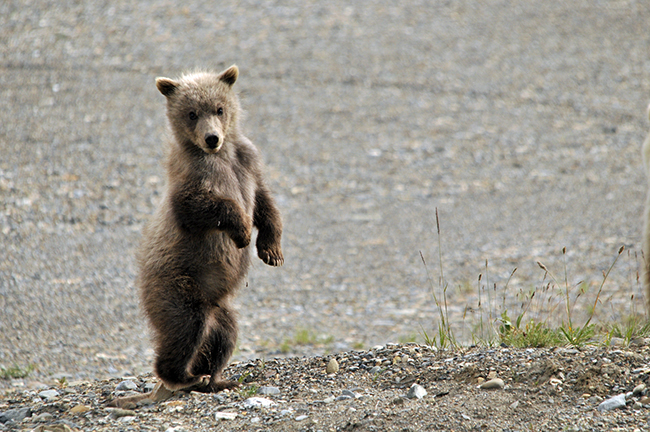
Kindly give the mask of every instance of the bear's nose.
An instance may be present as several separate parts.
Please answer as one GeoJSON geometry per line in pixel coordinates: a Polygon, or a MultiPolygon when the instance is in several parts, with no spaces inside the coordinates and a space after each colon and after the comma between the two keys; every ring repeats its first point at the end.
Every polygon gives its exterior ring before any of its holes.
{"type": "Polygon", "coordinates": [[[207,145],[210,149],[214,149],[218,146],[219,140],[219,136],[212,134],[205,136],[205,141],[207,145]]]}

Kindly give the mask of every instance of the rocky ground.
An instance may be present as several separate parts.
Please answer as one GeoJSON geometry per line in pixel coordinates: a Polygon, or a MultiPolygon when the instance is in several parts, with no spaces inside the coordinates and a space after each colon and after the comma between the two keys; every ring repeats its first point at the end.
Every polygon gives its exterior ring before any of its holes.
{"type": "MultiPolygon", "coordinates": [[[[51,385],[52,380],[89,381],[47,404],[77,397],[93,408],[85,417],[105,418],[108,412],[99,408],[117,382],[95,381],[150,373],[153,354],[135,288],[134,252],[141,231],[157,203],[165,181],[160,162],[165,138],[164,98],[154,89],[155,76],[174,76],[192,67],[222,69],[236,62],[240,69],[239,89],[247,115],[242,128],[263,153],[268,179],[284,218],[284,267],[273,270],[256,260],[237,302],[241,328],[236,361],[323,355],[397,342],[423,341],[423,330],[434,335],[439,312],[430,292],[443,279],[451,325],[460,340],[471,343],[479,321],[490,322],[504,310],[516,317],[524,294],[538,291],[527,314],[555,325],[565,318],[561,293],[535,262],[543,262],[561,285],[570,287],[574,322],[583,322],[595,299],[595,293],[621,245],[627,246],[604,286],[593,322],[620,322],[643,311],[643,293],[639,282],[641,218],[647,182],[640,158],[640,146],[648,130],[646,111],[650,96],[649,2],[631,0],[554,2],[462,1],[366,2],[256,1],[74,1],[11,0],[0,2],[0,268],[0,368],[34,368],[29,379],[51,385]],[[440,247],[436,230],[436,209],[440,217],[440,247]],[[102,397],[83,399],[86,388],[102,397]]],[[[421,406],[451,404],[455,390],[440,398],[431,396],[448,389],[421,381],[429,393],[422,401],[407,400],[393,410],[412,410],[389,421],[417,421],[421,406]]],[[[309,407],[312,422],[317,408],[342,416],[328,424],[343,428],[345,421],[377,421],[349,415],[347,406],[365,413],[364,398],[309,407]]],[[[374,382],[360,371],[333,376],[359,379],[316,394],[323,399],[355,387],[370,400],[374,382]]],[[[472,383],[458,389],[462,401],[516,394],[510,381],[502,392],[479,392],[472,383]]],[[[323,360],[277,360],[277,365],[308,367],[308,375],[319,376],[323,360]]],[[[602,418],[642,416],[644,409],[593,415],[602,418]]],[[[62,405],[52,412],[82,426],[62,405]]],[[[407,389],[386,389],[386,405],[407,389]]],[[[530,411],[522,401],[519,413],[544,412],[544,403],[530,411]]],[[[576,411],[581,393],[561,408],[576,411]]],[[[38,416],[42,407],[36,394],[30,406],[38,416]]],[[[244,422],[261,415],[245,414],[231,421],[244,422]]],[[[296,418],[299,405],[286,398],[296,418]]],[[[179,399],[194,407],[194,395],[179,399]]],[[[15,384],[0,380],[4,392],[15,384]]],[[[616,383],[627,392],[634,383],[616,383]]],[[[7,409],[18,403],[2,397],[7,409]]]]}
{"type": "Polygon", "coordinates": [[[30,429],[38,431],[103,430],[109,431],[150,430],[173,432],[215,430],[316,431],[414,431],[437,430],[460,431],[480,430],[509,431],[550,430],[580,431],[599,430],[618,431],[647,430],[650,417],[650,397],[646,396],[650,365],[647,345],[623,349],[586,348],[528,349],[468,349],[457,351],[436,351],[420,344],[379,346],[367,351],[355,351],[326,356],[250,361],[232,364],[226,374],[242,381],[242,389],[216,394],[178,393],[157,404],[145,400],[141,404],[119,408],[108,407],[107,403],[116,398],[151,390],[155,380],[149,375],[90,382],[72,382],[55,385],[19,380],[12,383],[17,389],[6,393],[0,405],[0,430],[30,429]]]}

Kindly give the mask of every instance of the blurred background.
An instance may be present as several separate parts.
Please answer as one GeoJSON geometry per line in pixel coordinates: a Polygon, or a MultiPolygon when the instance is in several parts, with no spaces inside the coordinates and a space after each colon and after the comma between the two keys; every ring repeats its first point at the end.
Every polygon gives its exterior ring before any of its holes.
{"type": "Polygon", "coordinates": [[[573,298],[584,288],[574,308],[574,320],[584,320],[604,275],[622,244],[626,247],[605,283],[595,318],[601,322],[621,321],[645,311],[639,279],[642,215],[647,183],[639,151],[649,127],[645,110],[650,100],[650,3],[643,1],[370,1],[356,4],[342,1],[48,1],[12,0],[0,2],[0,276],[0,367],[36,367],[36,377],[75,380],[151,371],[152,353],[147,325],[139,309],[134,254],[142,228],[154,210],[166,180],[160,163],[167,134],[163,97],[156,90],[153,79],[197,68],[221,70],[235,63],[240,69],[238,88],[246,115],[242,128],[263,153],[267,177],[284,218],[284,268],[269,268],[256,259],[237,301],[240,317],[239,346],[235,358],[307,355],[422,339],[438,327],[438,303],[446,297],[450,323],[468,344],[480,319],[507,309],[516,315],[526,293],[545,291],[549,301],[532,304],[531,313],[562,319],[562,308],[549,300],[562,294],[536,262],[543,262],[563,287],[565,276],[573,298]]]}

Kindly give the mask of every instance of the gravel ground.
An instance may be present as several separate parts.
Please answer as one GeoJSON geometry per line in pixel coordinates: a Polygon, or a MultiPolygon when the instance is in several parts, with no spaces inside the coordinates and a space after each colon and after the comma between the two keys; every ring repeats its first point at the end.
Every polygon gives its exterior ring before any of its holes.
{"type": "Polygon", "coordinates": [[[0,430],[31,429],[36,432],[67,432],[75,430],[95,430],[110,431],[143,430],[174,432],[223,430],[304,431],[477,431],[584,431],[597,430],[618,431],[647,430],[650,408],[646,386],[650,372],[648,347],[636,347],[624,350],[599,348],[571,349],[474,349],[457,352],[431,351],[428,347],[409,344],[378,347],[369,351],[356,351],[321,357],[257,360],[233,364],[225,371],[228,376],[242,377],[242,389],[217,394],[179,393],[158,404],[147,403],[117,410],[106,406],[106,402],[116,397],[137,394],[153,387],[155,381],[150,375],[90,382],[71,382],[64,386],[25,382],[31,389],[6,393],[5,401],[0,401],[0,430]],[[335,360],[339,370],[328,375],[326,365],[335,360]]]}
{"type": "MultiPolygon", "coordinates": [[[[149,372],[152,358],[148,330],[138,306],[133,250],[163,188],[162,143],[166,138],[163,97],[155,90],[154,79],[197,67],[219,70],[236,62],[240,69],[239,88],[247,115],[243,129],[264,154],[269,182],[284,218],[284,267],[275,270],[256,261],[238,301],[241,329],[237,359],[336,352],[411,339],[435,328],[437,311],[420,253],[425,257],[433,285],[438,287],[440,251],[452,323],[466,341],[479,314],[520,308],[518,293],[545,286],[548,280],[534,262],[543,261],[559,280],[564,281],[563,247],[567,247],[568,283],[592,288],[573,311],[578,320],[622,244],[626,249],[606,282],[596,319],[619,321],[643,307],[638,279],[641,221],[646,183],[639,150],[648,128],[645,111],[650,95],[649,2],[637,1],[508,2],[504,1],[411,2],[402,5],[382,0],[357,5],[346,2],[165,2],[8,0],[0,4],[0,172],[0,366],[36,366],[33,378],[101,379],[149,372]],[[441,250],[436,233],[435,209],[440,214],[441,250]],[[477,286],[484,286],[482,309],[478,310],[477,286]],[[518,269],[506,288],[506,280],[514,268],[518,269]]],[[[544,302],[532,308],[542,317],[555,316],[544,302]]]]}

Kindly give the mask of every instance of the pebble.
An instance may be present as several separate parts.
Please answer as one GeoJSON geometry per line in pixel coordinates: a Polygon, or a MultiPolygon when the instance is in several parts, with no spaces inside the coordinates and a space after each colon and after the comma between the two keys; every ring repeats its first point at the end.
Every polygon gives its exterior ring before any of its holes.
{"type": "Polygon", "coordinates": [[[380,366],[373,366],[369,371],[370,374],[374,375],[380,373],[382,369],[380,366]]]}
{"type": "Polygon", "coordinates": [[[276,403],[271,400],[265,398],[255,397],[250,397],[243,402],[243,405],[248,408],[264,408],[276,405],[276,403]]]}
{"type": "Polygon", "coordinates": [[[646,385],[644,384],[639,384],[633,389],[632,393],[634,396],[638,396],[642,394],[646,388],[646,385]]]}
{"type": "Polygon", "coordinates": [[[409,389],[408,393],[406,395],[407,398],[412,399],[416,398],[418,399],[422,399],[426,394],[427,396],[427,392],[425,388],[418,384],[413,384],[409,389]]]}
{"type": "Polygon", "coordinates": [[[126,380],[119,383],[116,388],[117,391],[136,391],[138,388],[138,386],[134,381],[130,380],[126,380]]]}
{"type": "Polygon", "coordinates": [[[46,422],[51,421],[54,417],[51,413],[47,412],[43,412],[43,413],[37,415],[32,418],[32,421],[37,422],[46,422]]]}
{"type": "Polygon", "coordinates": [[[278,387],[268,386],[263,386],[258,389],[257,394],[264,395],[275,395],[280,394],[280,390],[278,387]]]}
{"type": "Polygon", "coordinates": [[[306,415],[301,415],[296,417],[295,416],[295,420],[299,422],[307,419],[309,417],[306,415]]]}
{"type": "Polygon", "coordinates": [[[336,401],[340,401],[353,399],[354,398],[348,395],[340,395],[335,398],[336,401]]]}
{"type": "Polygon", "coordinates": [[[597,408],[600,412],[612,410],[618,408],[625,407],[626,403],[625,394],[620,394],[615,396],[600,403],[597,408]]]}
{"type": "Polygon", "coordinates": [[[32,412],[30,406],[25,408],[15,409],[11,409],[4,412],[0,413],[0,423],[5,423],[9,421],[21,422],[26,418],[32,416],[32,412]]]}
{"type": "Polygon", "coordinates": [[[117,419],[121,417],[130,416],[135,416],[136,412],[132,410],[123,409],[117,408],[113,409],[110,409],[110,413],[109,416],[114,419],[117,419]]]}
{"type": "Polygon", "coordinates": [[[86,405],[78,405],[70,409],[70,413],[73,414],[81,414],[90,411],[91,407],[90,407],[86,405]]]}
{"type": "MultiPolygon", "coordinates": [[[[215,419],[218,420],[234,420],[238,415],[237,413],[229,412],[216,412],[215,415],[215,419]]],[[[259,417],[257,417],[257,418],[259,422],[259,417]]],[[[253,418],[252,421],[254,420],[253,418]]]]}
{"type": "Polygon", "coordinates": [[[639,402],[645,405],[650,404],[650,398],[649,396],[645,396],[641,398],[639,402]]]}
{"type": "Polygon", "coordinates": [[[505,385],[504,381],[502,379],[498,378],[494,378],[481,384],[479,387],[482,389],[503,389],[505,385]]]}
{"type": "Polygon", "coordinates": [[[358,398],[358,395],[352,391],[350,390],[345,389],[341,391],[342,395],[344,395],[348,396],[352,398],[358,398]]]}
{"type": "Polygon", "coordinates": [[[519,401],[514,401],[516,402],[513,402],[510,406],[511,409],[515,409],[518,408],[519,404],[519,401]]]}
{"type": "Polygon", "coordinates": [[[339,368],[339,365],[336,359],[332,358],[328,363],[326,367],[326,373],[328,374],[332,374],[338,372],[339,368]]]}
{"type": "Polygon", "coordinates": [[[54,390],[46,390],[38,393],[39,397],[48,401],[51,401],[57,398],[59,395],[58,391],[54,390]]]}

